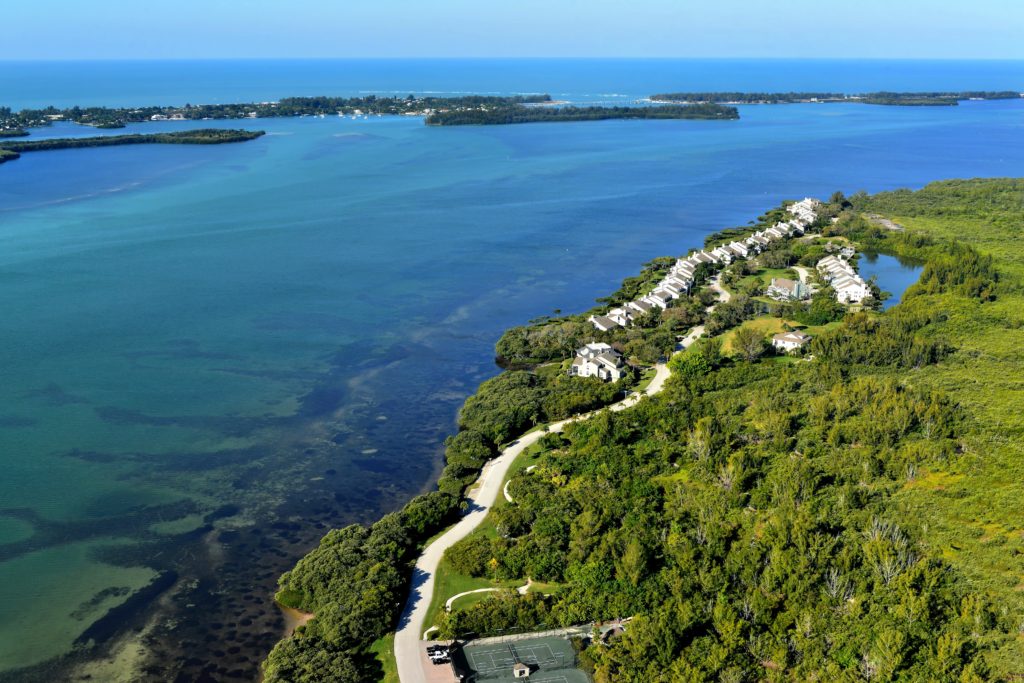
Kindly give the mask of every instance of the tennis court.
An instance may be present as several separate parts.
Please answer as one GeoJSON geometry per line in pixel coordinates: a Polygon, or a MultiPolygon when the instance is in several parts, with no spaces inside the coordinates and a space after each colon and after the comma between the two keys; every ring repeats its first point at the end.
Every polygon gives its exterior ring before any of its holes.
{"type": "Polygon", "coordinates": [[[525,680],[529,683],[588,683],[588,677],[576,667],[576,658],[571,643],[563,638],[550,636],[541,638],[476,644],[472,642],[466,643],[454,657],[456,668],[468,672],[467,681],[517,681],[513,674],[513,666],[517,664],[529,666],[530,674],[525,680]]]}

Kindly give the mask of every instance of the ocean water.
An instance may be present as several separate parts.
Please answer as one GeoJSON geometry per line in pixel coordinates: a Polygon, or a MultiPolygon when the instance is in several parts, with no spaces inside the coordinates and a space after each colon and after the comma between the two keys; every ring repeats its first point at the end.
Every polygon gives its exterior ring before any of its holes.
{"type": "Polygon", "coordinates": [[[145,104],[217,103],[272,100],[288,96],[344,95],[471,94],[548,93],[561,99],[618,104],[657,93],[677,91],[837,91],[851,93],[884,90],[908,91],[1024,89],[1024,61],[881,60],[699,59],[422,59],[312,60],[234,60],[102,61],[74,64],[63,62],[0,62],[0,104],[15,108],[57,106],[134,106],[145,104]]]}
{"type": "MultiPolygon", "coordinates": [[[[849,105],[744,106],[739,121],[625,121],[468,128],[426,128],[418,118],[307,118],[215,123],[264,129],[269,135],[245,144],[204,147],[147,146],[35,153],[0,167],[0,468],[0,680],[57,680],[74,672],[112,681],[148,655],[152,680],[248,680],[284,625],[270,601],[275,579],[330,526],[372,519],[430,487],[442,464],[442,442],[464,397],[494,373],[493,344],[504,328],[556,310],[583,310],[654,256],[685,252],[713,230],[745,223],[783,199],[920,185],[941,178],[1024,174],[1024,101],[968,102],[951,108],[896,108],[849,105]]],[[[0,68],[0,105],[264,100],[292,94],[425,91],[548,92],[577,101],[626,100],[673,89],[898,89],[1021,88],[1022,63],[624,62],[366,62],[21,64],[0,68]]],[[[172,130],[195,124],[166,122],[136,125],[129,130],[172,130]]],[[[37,136],[95,132],[64,125],[36,132],[37,136]]]]}

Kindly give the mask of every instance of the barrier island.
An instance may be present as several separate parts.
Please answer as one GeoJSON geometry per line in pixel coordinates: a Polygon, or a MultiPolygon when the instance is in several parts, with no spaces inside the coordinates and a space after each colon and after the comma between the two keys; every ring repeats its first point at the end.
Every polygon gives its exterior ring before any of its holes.
{"type": "Polygon", "coordinates": [[[895,106],[956,106],[963,100],[995,100],[1020,98],[1023,94],[1013,91],[910,92],[898,92],[881,91],[861,94],[849,94],[830,92],[781,92],[771,93],[749,92],[680,92],[650,95],[650,101],[657,103],[702,103],[757,104],[818,103],[856,103],[895,106]]]}
{"type": "Polygon", "coordinates": [[[149,134],[135,134],[111,136],[100,136],[76,138],[59,138],[43,140],[0,142],[0,163],[19,158],[20,154],[41,151],[143,144],[178,144],[199,145],[232,143],[249,141],[264,135],[264,131],[253,131],[237,129],[198,129],[194,130],[149,134]]]}
{"type": "Polygon", "coordinates": [[[472,125],[500,125],[543,122],[589,121],[617,119],[642,119],[646,120],[663,119],[690,120],[734,120],[739,118],[738,110],[734,107],[711,103],[696,104],[626,107],[578,107],[574,106],[544,107],[517,105],[486,108],[440,111],[427,115],[426,124],[441,126],[472,125]]]}
{"type": "Polygon", "coordinates": [[[24,129],[50,125],[58,120],[100,128],[118,128],[130,123],[153,121],[183,121],[272,118],[308,116],[428,115],[440,109],[453,110],[488,108],[505,108],[523,105],[538,105],[552,103],[550,95],[485,96],[471,95],[455,97],[417,97],[411,94],[405,97],[381,97],[374,95],[359,97],[290,97],[270,102],[210,104],[186,104],[182,106],[146,106],[126,108],[96,107],[84,107],[26,109],[16,112],[0,106],[0,129],[24,129]]]}
{"type": "Polygon", "coordinates": [[[130,123],[153,121],[184,121],[226,119],[276,118],[298,116],[338,116],[361,117],[376,115],[423,116],[427,125],[440,126],[582,121],[616,119],[739,119],[739,114],[735,107],[711,103],[621,107],[592,106],[588,107],[562,106],[545,95],[431,97],[384,97],[370,96],[354,98],[326,97],[305,97],[285,98],[275,102],[124,108],[89,107],[27,109],[16,113],[7,108],[0,108],[0,129],[23,132],[26,128],[46,126],[58,121],[66,121],[99,128],[118,128],[130,123]]]}

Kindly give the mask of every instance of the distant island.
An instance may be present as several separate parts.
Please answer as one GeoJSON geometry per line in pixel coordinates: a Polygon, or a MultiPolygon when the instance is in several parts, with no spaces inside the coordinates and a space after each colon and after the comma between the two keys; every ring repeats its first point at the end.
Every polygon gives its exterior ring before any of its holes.
{"type": "Polygon", "coordinates": [[[17,159],[22,153],[65,149],[143,144],[218,144],[248,141],[264,135],[263,131],[208,129],[198,129],[186,131],[150,134],[137,134],[75,138],[64,138],[30,141],[12,141],[0,143],[0,163],[17,159]]]}
{"type": "Polygon", "coordinates": [[[499,97],[474,95],[454,97],[416,97],[411,94],[405,97],[380,97],[373,95],[352,98],[338,97],[289,97],[274,102],[132,107],[128,108],[88,107],[26,109],[16,112],[6,107],[0,107],[0,136],[6,130],[24,133],[25,129],[50,125],[58,121],[66,121],[101,128],[121,128],[128,124],[152,121],[181,121],[292,117],[301,116],[429,115],[439,110],[459,111],[486,108],[511,108],[523,105],[551,104],[552,100],[548,94],[499,97]]]}
{"type": "Polygon", "coordinates": [[[738,110],[734,107],[711,103],[689,104],[639,107],[601,107],[597,106],[587,107],[547,107],[527,106],[520,104],[499,107],[440,111],[427,115],[426,125],[450,126],[463,125],[497,125],[544,122],[586,121],[616,119],[663,119],[734,120],[739,118],[738,110]]]}
{"type": "Polygon", "coordinates": [[[876,92],[854,95],[830,92],[762,92],[664,92],[650,96],[647,101],[653,106],[572,106],[553,101],[549,94],[505,96],[470,95],[454,97],[379,97],[371,94],[363,97],[292,97],[273,102],[112,108],[108,107],[23,109],[17,113],[8,107],[0,107],[0,163],[16,159],[23,153],[32,151],[149,143],[180,144],[212,144],[247,141],[260,136],[264,132],[207,129],[163,133],[26,141],[13,140],[30,135],[28,130],[62,121],[104,129],[124,128],[128,123],[295,117],[300,116],[341,116],[358,117],[391,115],[422,116],[428,126],[499,125],[541,122],[568,122],[619,119],[668,120],[735,120],[741,118],[734,104],[853,103],[899,106],[956,106],[962,100],[1018,99],[1023,95],[1013,91],[915,92],[876,92]]]}
{"type": "Polygon", "coordinates": [[[729,104],[777,104],[800,103],[856,103],[895,106],[956,106],[962,100],[986,100],[1017,99],[1023,95],[1014,91],[913,92],[896,92],[881,91],[861,94],[850,94],[827,92],[796,92],[774,93],[739,92],[686,92],[654,94],[648,99],[655,103],[706,103],[729,104]]]}
{"type": "Polygon", "coordinates": [[[128,124],[155,121],[179,121],[270,118],[301,116],[342,116],[359,117],[383,115],[423,116],[427,125],[441,126],[581,121],[615,119],[739,119],[736,108],[712,103],[636,107],[560,106],[547,94],[500,97],[472,95],[455,97],[379,97],[371,95],[357,98],[323,97],[305,97],[285,98],[276,102],[139,107],[135,108],[80,107],[13,110],[0,106],[0,137],[27,136],[27,129],[64,121],[105,129],[122,128],[128,124]]]}
{"type": "Polygon", "coordinates": [[[469,95],[453,97],[426,96],[384,97],[373,95],[358,97],[291,97],[271,102],[129,107],[84,107],[26,109],[16,112],[8,107],[0,107],[0,139],[27,136],[31,128],[43,127],[62,121],[104,129],[124,128],[127,124],[154,121],[187,121],[272,118],[303,116],[341,116],[358,117],[390,115],[423,116],[427,125],[442,126],[467,125],[496,125],[538,122],[561,122],[618,119],[673,119],[734,120],[740,118],[734,104],[855,103],[900,106],[955,106],[962,100],[1018,99],[1022,95],[1014,91],[906,92],[875,92],[860,94],[828,92],[723,92],[677,92],[651,95],[646,101],[657,106],[563,106],[546,94],[506,96],[469,95]]]}

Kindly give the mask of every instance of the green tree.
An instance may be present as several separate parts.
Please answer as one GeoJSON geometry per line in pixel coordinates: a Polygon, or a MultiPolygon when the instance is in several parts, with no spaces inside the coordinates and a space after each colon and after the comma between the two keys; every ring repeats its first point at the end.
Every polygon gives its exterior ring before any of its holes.
{"type": "Polygon", "coordinates": [[[742,326],[735,331],[733,339],[733,345],[744,359],[748,361],[753,361],[763,355],[766,349],[766,343],[764,334],[756,328],[751,326],[742,326]]]}

